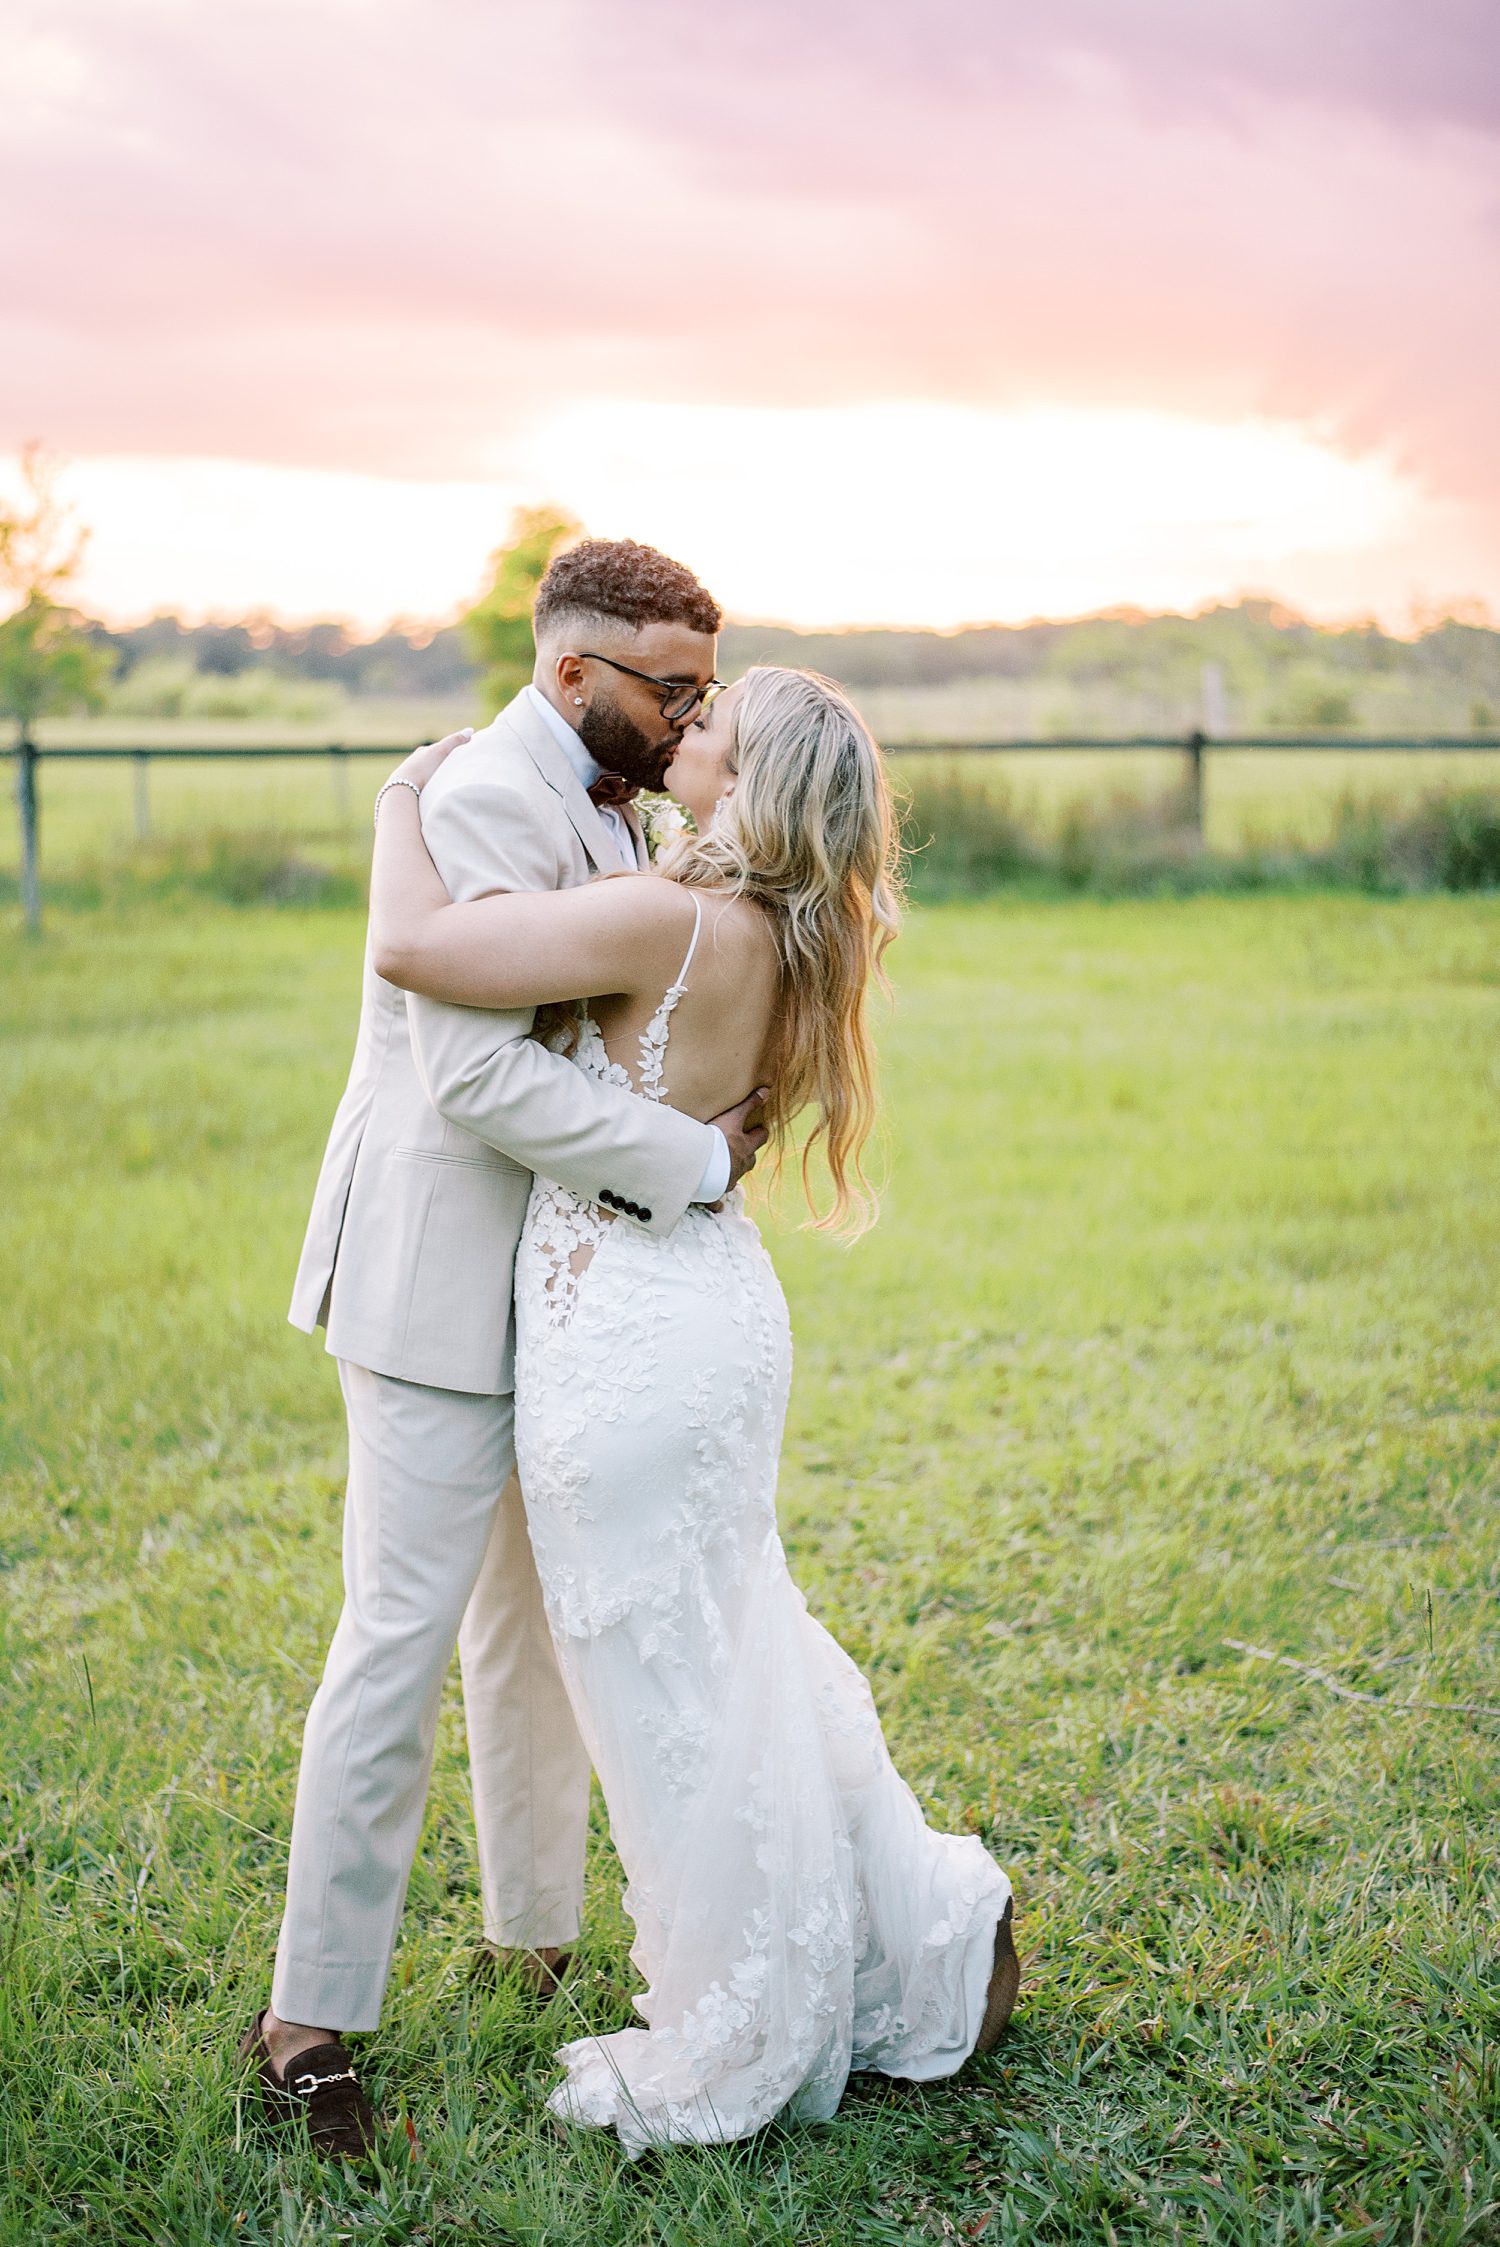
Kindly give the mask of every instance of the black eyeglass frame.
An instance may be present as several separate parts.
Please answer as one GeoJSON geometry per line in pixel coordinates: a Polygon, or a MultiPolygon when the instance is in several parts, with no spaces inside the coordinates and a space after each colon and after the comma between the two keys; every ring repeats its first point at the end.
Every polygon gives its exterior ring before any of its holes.
{"type": "Polygon", "coordinates": [[[669,723],[675,724],[709,702],[715,694],[722,691],[725,683],[715,677],[702,687],[676,679],[663,678],[642,672],[617,660],[589,651],[567,651],[576,660],[595,660],[663,691],[659,714],[669,723]]]}

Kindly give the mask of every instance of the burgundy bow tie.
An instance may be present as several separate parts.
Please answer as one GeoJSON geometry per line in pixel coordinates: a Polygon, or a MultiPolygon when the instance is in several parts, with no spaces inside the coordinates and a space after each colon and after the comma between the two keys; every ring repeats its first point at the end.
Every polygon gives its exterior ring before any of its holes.
{"type": "Polygon", "coordinates": [[[633,802],[640,792],[639,785],[631,783],[619,774],[604,772],[587,790],[591,802],[598,808],[620,808],[633,802]]]}

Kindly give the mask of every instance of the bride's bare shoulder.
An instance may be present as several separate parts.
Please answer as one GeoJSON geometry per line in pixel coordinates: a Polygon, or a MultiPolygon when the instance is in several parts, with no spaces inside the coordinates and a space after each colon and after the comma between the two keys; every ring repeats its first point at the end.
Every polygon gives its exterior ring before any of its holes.
{"type": "Polygon", "coordinates": [[[653,872],[612,874],[590,886],[594,898],[608,897],[607,910],[614,926],[642,938],[648,934],[662,943],[685,946],[693,936],[695,901],[703,913],[698,953],[745,970],[757,961],[774,961],[777,955],[774,934],[766,912],[751,901],[706,888],[692,887],[653,872]]]}
{"type": "Polygon", "coordinates": [[[675,943],[686,944],[692,932],[694,917],[691,893],[676,883],[651,872],[614,872],[586,886],[593,908],[614,929],[638,942],[652,941],[669,949],[675,943]]]}
{"type": "Polygon", "coordinates": [[[778,955],[771,922],[763,908],[746,898],[702,892],[705,908],[705,938],[710,939],[713,952],[735,965],[773,964],[778,955]]]}

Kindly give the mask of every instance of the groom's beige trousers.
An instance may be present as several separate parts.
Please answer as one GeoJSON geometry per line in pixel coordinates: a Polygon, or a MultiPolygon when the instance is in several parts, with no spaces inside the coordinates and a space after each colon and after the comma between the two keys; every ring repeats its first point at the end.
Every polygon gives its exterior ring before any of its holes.
{"type": "Polygon", "coordinates": [[[423,1813],[443,1684],[457,1637],[462,1668],[486,1936],[505,1947],[568,1944],[579,1930],[590,1771],[557,1670],[513,1466],[513,1399],[423,1387],[340,1361],[351,1445],[343,1543],[344,1605],[306,1725],[272,2003],[281,2018],[342,2031],[371,2029],[377,2022],[423,1813]]]}

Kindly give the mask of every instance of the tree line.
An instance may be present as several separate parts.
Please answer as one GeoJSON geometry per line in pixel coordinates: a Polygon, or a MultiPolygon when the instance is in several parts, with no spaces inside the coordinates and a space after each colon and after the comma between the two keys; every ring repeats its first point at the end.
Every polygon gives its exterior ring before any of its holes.
{"type": "MultiPolygon", "coordinates": [[[[721,636],[720,670],[731,677],[754,662],[790,663],[826,672],[855,690],[946,687],[965,682],[1051,683],[1076,694],[1098,688],[1192,699],[1205,664],[1214,666],[1234,708],[1260,723],[1318,729],[1354,728],[1400,685],[1425,705],[1440,699],[1447,723],[1484,731],[1500,726],[1500,633],[1481,611],[1434,616],[1410,637],[1397,637],[1372,622],[1336,627],[1317,625],[1270,599],[1244,599],[1183,616],[1124,610],[1078,619],[974,626],[950,632],[876,629],[810,632],[783,625],[730,621],[721,636]]],[[[167,613],[125,628],[87,617],[70,604],[84,542],[57,495],[55,465],[33,447],[26,457],[27,500],[0,517],[0,599],[8,593],[10,613],[0,619],[0,710],[25,732],[49,711],[101,706],[131,683],[231,680],[257,674],[356,696],[448,697],[472,691],[477,704],[494,709],[530,675],[533,654],[529,619],[534,590],[553,553],[582,527],[556,507],[519,510],[491,561],[484,590],[464,615],[444,623],[396,623],[368,637],[337,620],[287,626],[266,615],[193,624],[167,613]]]]}

